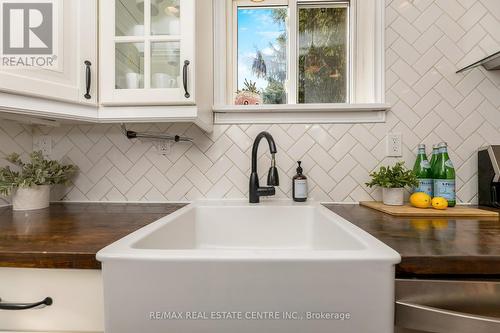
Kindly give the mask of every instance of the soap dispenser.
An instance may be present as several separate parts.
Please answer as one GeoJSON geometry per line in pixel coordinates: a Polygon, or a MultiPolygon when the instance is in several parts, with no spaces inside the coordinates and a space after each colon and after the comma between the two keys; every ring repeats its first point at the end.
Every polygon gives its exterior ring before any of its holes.
{"type": "Polygon", "coordinates": [[[307,181],[307,177],[303,175],[303,170],[301,166],[301,161],[297,161],[298,165],[297,170],[296,168],[297,173],[293,178],[293,190],[292,188],[293,196],[293,200],[297,202],[305,202],[307,199],[308,192],[307,181]]]}

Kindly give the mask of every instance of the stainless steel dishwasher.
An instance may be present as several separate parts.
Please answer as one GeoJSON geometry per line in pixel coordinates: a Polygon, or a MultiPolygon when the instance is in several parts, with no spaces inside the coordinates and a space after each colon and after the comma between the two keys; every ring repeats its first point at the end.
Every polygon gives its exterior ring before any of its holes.
{"type": "Polygon", "coordinates": [[[396,280],[396,333],[416,333],[423,332],[446,333],[500,333],[500,281],[465,281],[443,280],[396,280]]]}

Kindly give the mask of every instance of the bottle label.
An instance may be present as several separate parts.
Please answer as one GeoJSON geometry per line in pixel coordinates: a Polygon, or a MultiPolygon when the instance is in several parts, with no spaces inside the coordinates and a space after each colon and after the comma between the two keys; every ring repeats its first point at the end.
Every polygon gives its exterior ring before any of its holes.
{"type": "Polygon", "coordinates": [[[449,180],[435,179],[434,182],[434,196],[437,197],[442,197],[449,201],[455,201],[455,180],[449,180]]]}
{"type": "Polygon", "coordinates": [[[422,160],[420,164],[422,168],[428,169],[432,167],[431,166],[428,160],[422,160]]]}
{"type": "Polygon", "coordinates": [[[414,190],[414,192],[423,192],[431,196],[433,196],[433,180],[431,179],[418,179],[419,185],[414,190]]]}
{"type": "Polygon", "coordinates": [[[295,198],[304,199],[302,198],[307,198],[308,189],[307,188],[307,180],[303,179],[303,180],[298,179],[300,180],[294,180],[294,188],[295,198]]]}
{"type": "Polygon", "coordinates": [[[452,161],[448,159],[445,163],[445,166],[449,168],[454,168],[454,166],[452,162],[450,162],[452,161]]]}

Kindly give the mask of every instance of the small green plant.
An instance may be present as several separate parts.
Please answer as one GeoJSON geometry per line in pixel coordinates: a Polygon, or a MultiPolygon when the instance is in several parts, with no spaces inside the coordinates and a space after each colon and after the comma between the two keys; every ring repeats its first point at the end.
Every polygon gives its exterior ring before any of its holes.
{"type": "Polygon", "coordinates": [[[11,194],[14,189],[19,188],[27,188],[39,185],[45,185],[68,184],[72,175],[76,172],[77,167],[73,165],[63,165],[56,161],[45,159],[41,151],[30,153],[30,160],[27,164],[22,161],[19,154],[15,153],[9,155],[4,159],[16,166],[19,171],[14,171],[8,166],[0,168],[0,194],[7,196],[11,194]]]}
{"type": "Polygon", "coordinates": [[[239,93],[243,91],[250,92],[254,93],[259,94],[259,91],[257,87],[256,86],[256,82],[250,81],[252,80],[248,81],[246,78],[244,81],[244,88],[240,89],[242,90],[237,90],[237,93],[239,93]]]}
{"type": "Polygon", "coordinates": [[[411,170],[407,169],[404,164],[404,162],[397,162],[393,167],[387,166],[381,166],[378,172],[373,172],[369,175],[373,179],[365,185],[369,187],[378,186],[385,188],[393,188],[414,187],[418,186],[418,182],[416,174],[411,170]]]}

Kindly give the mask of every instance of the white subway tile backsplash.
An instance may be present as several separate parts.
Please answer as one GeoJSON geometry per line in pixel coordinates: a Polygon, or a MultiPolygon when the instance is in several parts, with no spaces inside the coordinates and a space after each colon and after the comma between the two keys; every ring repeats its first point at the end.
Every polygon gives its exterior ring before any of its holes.
{"type": "Polygon", "coordinates": [[[437,26],[456,44],[465,34],[465,30],[454,20],[448,15],[450,14],[446,12],[442,15],[435,21],[437,26]]]}
{"type": "MultiPolygon", "coordinates": [[[[426,8],[423,12],[421,12],[414,24],[419,31],[423,33],[424,32],[437,21],[442,14],[443,12],[437,5],[433,4],[430,5],[430,6],[426,8]]],[[[415,11],[418,13],[418,10],[415,11]]]]}
{"type": "Polygon", "coordinates": [[[455,21],[459,19],[466,11],[464,7],[461,4],[461,3],[455,0],[435,0],[436,4],[443,9],[444,13],[445,12],[452,17],[455,21]]]}
{"type": "MultiPolygon", "coordinates": [[[[215,125],[213,133],[205,133],[193,124],[131,124],[130,129],[183,134],[194,138],[194,144],[179,143],[173,145],[170,153],[165,156],[158,154],[155,141],[130,141],[124,137],[119,125],[65,125],[55,128],[27,126],[0,120],[0,155],[21,151],[25,157],[32,150],[33,136],[50,135],[53,139],[52,158],[71,160],[81,168],[73,186],[63,190],[64,200],[75,201],[176,201],[203,198],[239,198],[247,196],[251,149],[254,137],[261,131],[266,130],[275,136],[278,147],[277,161],[282,185],[277,189],[277,197],[291,197],[291,178],[295,173],[297,159],[303,159],[304,172],[309,177],[310,197],[323,201],[352,201],[380,199],[380,190],[365,187],[369,172],[383,164],[392,163],[399,159],[385,158],[386,133],[391,132],[403,133],[403,158],[409,166],[413,166],[415,146],[420,142],[427,143],[429,153],[431,144],[444,140],[451,144],[451,157],[457,168],[458,200],[465,202],[477,202],[477,147],[487,144],[500,144],[500,73],[476,69],[463,74],[455,74],[456,69],[500,49],[500,3],[496,0],[387,0],[386,5],[386,100],[394,105],[386,116],[386,122],[378,124],[345,124],[215,125]]],[[[270,163],[267,144],[262,142],[259,152],[259,171],[263,182],[270,163]]]]}

